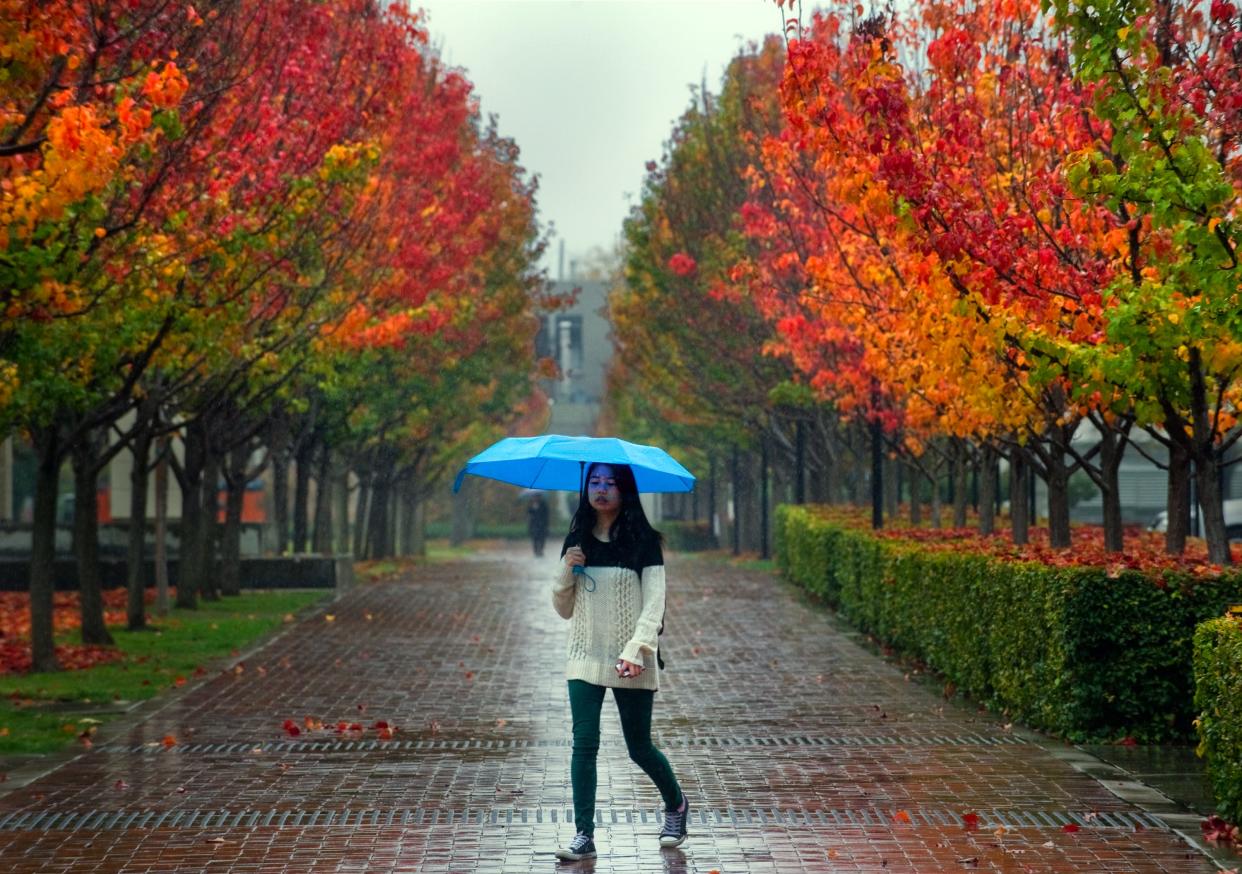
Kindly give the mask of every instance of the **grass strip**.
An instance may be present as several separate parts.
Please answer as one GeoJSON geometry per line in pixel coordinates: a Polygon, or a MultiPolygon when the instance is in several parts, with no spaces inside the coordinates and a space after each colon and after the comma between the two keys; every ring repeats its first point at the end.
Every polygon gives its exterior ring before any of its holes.
{"type": "MultiPolygon", "coordinates": [[[[197,610],[174,609],[166,618],[151,617],[149,630],[133,632],[120,627],[110,628],[119,651],[125,655],[121,661],[57,673],[0,675],[0,755],[48,753],[77,740],[81,733],[123,715],[127,707],[208,674],[220,661],[231,657],[292,620],[299,611],[331,596],[324,590],[251,591],[214,602],[201,602],[197,610]]],[[[77,642],[76,632],[63,637],[63,642],[77,642]]]]}

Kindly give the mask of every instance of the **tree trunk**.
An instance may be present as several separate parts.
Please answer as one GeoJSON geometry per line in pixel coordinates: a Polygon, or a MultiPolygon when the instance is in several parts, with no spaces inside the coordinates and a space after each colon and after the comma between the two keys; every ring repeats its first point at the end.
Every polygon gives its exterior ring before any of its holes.
{"type": "Polygon", "coordinates": [[[1223,566],[1232,564],[1223,513],[1220,460],[1214,446],[1209,446],[1195,462],[1195,479],[1204,532],[1207,544],[1209,562],[1223,566]]]}
{"type": "MultiPolygon", "coordinates": [[[[359,475],[358,493],[353,532],[353,553],[356,559],[363,559],[368,557],[366,551],[366,534],[370,512],[371,496],[370,482],[373,475],[368,472],[364,472],[359,475]]],[[[463,489],[467,487],[468,482],[463,484],[463,489]]]]}
{"type": "Polygon", "coordinates": [[[206,435],[202,421],[193,421],[186,426],[184,439],[185,454],[180,481],[182,496],[182,511],[179,534],[180,548],[176,606],[185,609],[196,609],[200,584],[204,573],[206,527],[203,518],[204,467],[206,463],[206,435]]]}
{"type": "Polygon", "coordinates": [[[145,554],[146,516],[149,454],[152,443],[151,415],[144,404],[138,411],[131,446],[133,461],[130,477],[131,481],[130,520],[128,534],[126,572],[127,576],[127,628],[132,631],[143,630],[146,626],[145,603],[145,554]]]}
{"type": "Polygon", "coordinates": [[[94,434],[86,434],[75,446],[72,453],[75,488],[74,515],[74,545],[79,581],[81,627],[80,636],[83,644],[112,646],[115,642],[107,629],[104,617],[101,571],[99,562],[97,486],[99,467],[97,459],[98,446],[94,434]]]}
{"type": "Polygon", "coordinates": [[[920,469],[912,464],[908,468],[908,475],[910,499],[910,524],[914,527],[922,527],[922,501],[921,488],[924,477],[920,469]]]}
{"type": "Polygon", "coordinates": [[[964,439],[958,438],[954,440],[955,448],[952,471],[953,483],[953,528],[962,529],[967,526],[967,509],[969,501],[968,480],[970,449],[964,439]]]}
{"type": "Polygon", "coordinates": [[[416,490],[411,488],[410,519],[411,544],[409,554],[414,556],[425,557],[427,553],[425,527],[425,501],[418,495],[416,490]]]}
{"type": "Polygon", "coordinates": [[[277,555],[284,555],[289,549],[289,532],[288,457],[283,450],[272,448],[273,477],[272,516],[274,531],[275,551],[277,555]]]}
{"type": "Polygon", "coordinates": [[[350,474],[348,465],[342,463],[333,488],[335,503],[334,525],[335,533],[336,551],[342,555],[351,553],[352,547],[350,536],[349,511],[349,478],[350,474]]]}
{"type": "Polygon", "coordinates": [[[308,549],[309,523],[309,490],[316,442],[310,439],[302,441],[295,456],[295,483],[293,509],[293,553],[305,553],[308,549]]]}
{"type": "Polygon", "coordinates": [[[1100,456],[1100,467],[1102,511],[1102,519],[1105,551],[1119,553],[1124,552],[1124,538],[1119,478],[1119,470],[1128,440],[1129,424],[1120,432],[1109,427],[1107,423],[1099,422],[1096,427],[1101,433],[1100,456]]]}
{"type": "MultiPolygon", "coordinates": [[[[806,503],[806,423],[800,419],[796,423],[794,465],[794,493],[793,500],[795,504],[800,505],[806,503]]],[[[697,500],[695,506],[695,519],[697,522],[697,500]]]]}
{"type": "Polygon", "coordinates": [[[881,424],[875,420],[870,427],[870,484],[872,511],[872,529],[878,530],[883,528],[884,520],[884,503],[883,464],[884,460],[883,443],[883,433],[881,424]]]}
{"type": "Polygon", "coordinates": [[[327,446],[323,446],[320,453],[316,480],[316,496],[312,548],[317,554],[332,554],[333,532],[332,505],[333,480],[332,473],[332,454],[327,446]]]}
{"type": "Polygon", "coordinates": [[[388,527],[386,538],[389,557],[397,555],[397,537],[400,507],[400,482],[391,482],[389,489],[389,504],[388,527]]]}
{"type": "Polygon", "coordinates": [[[221,529],[219,492],[220,468],[220,458],[209,450],[203,477],[203,489],[202,493],[203,509],[201,520],[203,531],[201,548],[202,562],[202,575],[199,580],[199,596],[208,601],[218,601],[220,597],[219,574],[220,570],[219,553],[221,529]]]}
{"type": "Polygon", "coordinates": [[[808,496],[811,503],[820,504],[831,504],[835,502],[836,486],[839,474],[832,448],[825,439],[823,443],[823,464],[810,468],[808,472],[810,479],[808,485],[808,496]]]}
{"type": "Polygon", "coordinates": [[[989,444],[985,444],[981,451],[979,475],[979,530],[982,535],[989,536],[995,534],[995,528],[998,492],[997,455],[995,448],[989,444]]]}
{"type": "Polygon", "coordinates": [[[856,424],[851,430],[851,443],[854,449],[851,466],[853,473],[851,502],[860,509],[867,506],[871,500],[867,471],[870,465],[870,443],[867,430],[856,424]]]}
{"type": "Polygon", "coordinates": [[[1173,442],[1168,446],[1169,454],[1167,476],[1167,524],[1165,538],[1166,552],[1171,555],[1183,554],[1190,528],[1191,508],[1190,484],[1191,480],[1191,458],[1189,452],[1181,443],[1173,442]]]}
{"type": "Polygon", "coordinates": [[[1012,540],[1017,545],[1026,545],[1029,541],[1029,530],[1030,526],[1028,492],[1029,466],[1021,449],[1015,447],[1010,454],[1010,517],[1012,540]]]}
{"type": "Polygon", "coordinates": [[[759,491],[760,517],[759,521],[760,547],[760,559],[770,559],[770,534],[769,530],[770,518],[769,506],[770,492],[768,442],[765,436],[760,442],[760,466],[759,491]]]}
{"type": "Polygon", "coordinates": [[[415,481],[412,473],[403,479],[397,491],[400,523],[398,528],[397,547],[397,553],[401,556],[412,556],[413,534],[413,508],[415,481]]]}
{"type": "Polygon", "coordinates": [[[156,587],[156,611],[159,616],[166,616],[170,608],[169,597],[169,576],[167,550],[168,515],[169,464],[166,453],[171,452],[171,438],[165,437],[160,439],[159,458],[155,470],[155,531],[154,556],[156,587]]]}
{"type": "Polygon", "coordinates": [[[225,596],[239,595],[241,591],[241,558],[240,554],[243,510],[247,484],[247,470],[250,452],[245,445],[236,447],[230,452],[228,460],[229,469],[226,477],[227,489],[225,521],[221,532],[220,591],[225,596]]]}
{"type": "Polygon", "coordinates": [[[1055,549],[1068,549],[1072,546],[1070,522],[1069,489],[1070,470],[1065,462],[1066,454],[1062,444],[1054,440],[1048,443],[1045,454],[1044,477],[1047,490],[1047,498],[1049,541],[1050,546],[1055,549]]]}
{"type": "Polygon", "coordinates": [[[1191,407],[1194,448],[1193,458],[1199,505],[1202,511],[1203,535],[1206,539],[1209,562],[1221,566],[1231,565],[1232,561],[1223,514],[1221,486],[1221,452],[1216,439],[1217,435],[1214,426],[1216,418],[1209,406],[1199,347],[1191,347],[1188,364],[1191,374],[1191,407]]]}
{"type": "Polygon", "coordinates": [[[730,476],[731,480],[732,530],[732,554],[736,556],[740,555],[742,542],[740,512],[740,476],[741,478],[739,450],[735,444],[732,448],[730,476]]]}
{"type": "Polygon", "coordinates": [[[62,458],[58,432],[54,426],[35,432],[34,441],[38,454],[34,499],[31,566],[29,583],[30,593],[32,666],[35,672],[59,671],[60,666],[55,654],[53,622],[54,569],[56,526],[56,510],[59,482],[59,470],[62,458]]]}
{"type": "MultiPolygon", "coordinates": [[[[391,507],[391,467],[382,460],[373,479],[368,520],[368,558],[379,559],[390,557],[392,553],[391,544],[388,539],[390,528],[389,519],[391,507]]],[[[458,535],[457,520],[455,512],[454,535],[458,535]]],[[[468,503],[473,504],[472,499],[468,497],[462,501],[463,506],[468,503]]],[[[461,499],[467,493],[464,487],[457,497],[461,499]]],[[[471,533],[466,531],[466,538],[471,533]]]]}
{"type": "Polygon", "coordinates": [[[941,529],[943,525],[943,504],[942,500],[940,476],[942,461],[938,454],[933,457],[932,472],[929,483],[930,489],[930,521],[932,529],[941,529]]]}
{"type": "Polygon", "coordinates": [[[884,464],[884,507],[886,517],[891,520],[898,517],[900,499],[899,495],[901,486],[899,472],[901,468],[901,462],[895,457],[886,457],[884,464]]]}

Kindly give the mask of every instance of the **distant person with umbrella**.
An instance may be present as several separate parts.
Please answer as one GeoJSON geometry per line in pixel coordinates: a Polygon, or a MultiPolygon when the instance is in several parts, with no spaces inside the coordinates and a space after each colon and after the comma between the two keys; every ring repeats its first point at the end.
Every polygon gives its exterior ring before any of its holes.
{"type": "Polygon", "coordinates": [[[549,526],[549,508],[543,497],[542,492],[535,491],[531,495],[526,509],[528,533],[531,540],[534,556],[542,557],[549,526]]]}
{"type": "Polygon", "coordinates": [[[640,502],[635,477],[629,466],[597,463],[589,466],[579,503],[563,547],[561,568],[554,585],[553,599],[556,612],[570,621],[567,672],[573,728],[571,775],[576,834],[568,846],[555,851],[558,858],[573,861],[598,855],[593,841],[601,710],[606,690],[612,688],[630,758],[646,772],[660,792],[666,809],[660,845],[675,848],[687,837],[688,803],[665,756],[653,745],[650,732],[654,695],[658,687],[658,637],[665,609],[665,575],[660,536],[649,523],[640,502]]]}

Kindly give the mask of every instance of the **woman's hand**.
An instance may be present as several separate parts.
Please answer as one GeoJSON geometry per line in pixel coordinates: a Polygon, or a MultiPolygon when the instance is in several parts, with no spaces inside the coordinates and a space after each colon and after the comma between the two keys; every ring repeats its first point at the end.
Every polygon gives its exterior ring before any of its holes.
{"type": "Polygon", "coordinates": [[[584,552],[579,546],[572,546],[566,552],[563,559],[568,567],[584,567],[586,564],[586,557],[584,552]]]}
{"type": "Polygon", "coordinates": [[[644,671],[643,667],[622,659],[617,662],[616,667],[619,677],[625,679],[636,678],[644,671]]]}

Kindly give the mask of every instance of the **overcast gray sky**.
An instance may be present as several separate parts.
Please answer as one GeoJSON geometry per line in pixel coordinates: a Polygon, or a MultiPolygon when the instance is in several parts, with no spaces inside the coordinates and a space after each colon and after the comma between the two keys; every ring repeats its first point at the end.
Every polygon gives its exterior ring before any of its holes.
{"type": "Polygon", "coordinates": [[[769,0],[414,0],[410,3],[427,11],[430,34],[448,62],[467,71],[485,112],[498,114],[501,133],[514,139],[521,150],[521,164],[541,179],[538,200],[541,221],[556,226],[546,265],[556,278],[558,241],[565,241],[566,263],[596,247],[611,248],[620,232],[622,222],[641,189],[645,161],[659,158],[673,123],[690,103],[689,86],[706,78],[710,89],[717,92],[724,67],[742,45],[781,30],[782,12],[769,0]]]}

